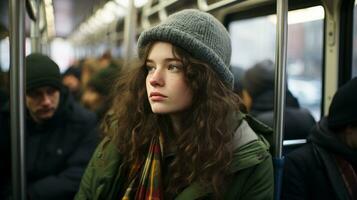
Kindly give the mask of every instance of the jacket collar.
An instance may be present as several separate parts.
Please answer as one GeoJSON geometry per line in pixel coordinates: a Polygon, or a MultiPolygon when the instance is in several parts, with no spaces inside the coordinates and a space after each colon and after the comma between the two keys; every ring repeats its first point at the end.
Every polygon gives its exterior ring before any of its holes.
{"type": "MultiPolygon", "coordinates": [[[[244,117],[239,126],[234,133],[233,145],[235,149],[233,153],[233,160],[231,166],[231,172],[232,174],[244,169],[254,166],[264,161],[269,155],[269,149],[270,145],[265,138],[257,134],[256,131],[265,128],[259,126],[260,123],[253,118],[249,117],[249,121],[244,120],[247,116],[243,114],[243,118],[244,117]],[[251,125],[247,122],[254,120],[256,124],[251,125]]],[[[213,191],[209,188],[202,187],[196,181],[182,191],[174,200],[183,200],[196,199],[205,196],[213,191]]],[[[271,130],[266,129],[265,131],[272,133],[271,130]]]]}
{"type": "Polygon", "coordinates": [[[336,133],[333,133],[328,127],[328,125],[326,117],[324,117],[314,126],[308,139],[309,141],[322,147],[328,151],[328,152],[332,152],[342,156],[344,158],[355,165],[357,164],[357,150],[352,149],[339,139],[336,135],[336,133]]]}

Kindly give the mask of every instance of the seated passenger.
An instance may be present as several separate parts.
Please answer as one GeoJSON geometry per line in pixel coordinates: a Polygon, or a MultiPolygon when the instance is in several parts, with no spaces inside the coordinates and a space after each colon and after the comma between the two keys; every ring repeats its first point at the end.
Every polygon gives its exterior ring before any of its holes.
{"type": "Polygon", "coordinates": [[[231,69],[230,69],[234,77],[234,84],[233,88],[234,92],[240,96],[242,96],[243,87],[242,82],[242,80],[244,76],[245,70],[240,67],[232,66],[231,69]]]}
{"type": "MultiPolygon", "coordinates": [[[[95,130],[96,124],[96,119],[95,114],[90,112],[78,105],[61,84],[59,68],[56,63],[47,56],[35,53],[26,57],[26,107],[25,148],[27,187],[28,197],[32,200],[54,200],[73,199],[75,193],[78,189],[81,177],[88,162],[96,146],[98,136],[95,130]]],[[[10,189],[11,185],[10,135],[10,116],[8,104],[2,107],[0,121],[1,160],[0,183],[1,199],[6,199],[11,193],[10,189]]]]}
{"type": "Polygon", "coordinates": [[[91,77],[87,84],[87,87],[84,89],[81,101],[84,106],[90,110],[96,113],[99,121],[104,117],[104,115],[111,106],[111,100],[109,94],[115,80],[115,76],[117,75],[119,68],[115,67],[110,67],[103,69],[98,72],[91,77]]]}
{"type": "Polygon", "coordinates": [[[79,102],[81,97],[82,88],[81,83],[81,71],[79,67],[75,66],[70,66],[64,73],[62,76],[62,84],[68,88],[70,92],[77,102],[79,102]]]}
{"type": "Polygon", "coordinates": [[[98,60],[93,58],[86,58],[82,61],[82,65],[80,66],[81,72],[81,76],[80,81],[81,79],[81,85],[83,89],[87,87],[87,84],[91,77],[96,73],[102,69],[100,65],[99,64],[98,60]]]}
{"type": "Polygon", "coordinates": [[[313,200],[317,199],[330,200],[353,200],[357,199],[357,108],[357,97],[356,93],[357,89],[357,78],[354,78],[339,89],[334,96],[330,106],[328,116],[321,119],[313,128],[307,144],[293,152],[286,157],[283,181],[282,198],[289,200],[313,200]]]}
{"type": "MultiPolygon", "coordinates": [[[[243,80],[243,101],[244,101],[249,113],[258,119],[273,128],[274,122],[274,77],[275,70],[274,63],[270,60],[265,60],[256,64],[251,68],[246,71],[243,80]]],[[[288,89],[286,95],[285,123],[284,132],[284,140],[305,139],[313,125],[315,124],[315,120],[308,110],[300,108],[297,98],[294,97],[288,89]]]]}
{"type": "Polygon", "coordinates": [[[224,199],[228,200],[251,199],[273,199],[273,167],[268,144],[261,134],[272,134],[271,130],[242,114],[239,109],[239,98],[233,91],[233,76],[229,70],[231,51],[231,43],[229,35],[224,26],[210,14],[190,9],[173,14],[160,24],[142,33],[138,41],[140,64],[136,67],[126,67],[132,71],[122,76],[119,86],[114,92],[119,92],[114,100],[112,111],[114,119],[107,124],[109,128],[108,135],[98,147],[82,179],[80,189],[75,199],[135,199],[139,200],[150,199],[160,200],[165,199],[224,199]]]}

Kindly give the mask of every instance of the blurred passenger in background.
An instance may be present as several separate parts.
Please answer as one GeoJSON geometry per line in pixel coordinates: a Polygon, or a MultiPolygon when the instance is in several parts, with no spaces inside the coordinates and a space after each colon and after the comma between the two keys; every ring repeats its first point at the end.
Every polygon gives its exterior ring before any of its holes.
{"type": "Polygon", "coordinates": [[[93,75],[102,69],[99,64],[97,60],[93,58],[86,58],[83,62],[82,66],[81,67],[81,84],[83,89],[85,89],[87,85],[88,82],[93,75]]]}
{"type": "Polygon", "coordinates": [[[233,88],[234,92],[240,96],[241,98],[243,95],[243,86],[242,82],[244,75],[245,71],[240,67],[238,67],[232,66],[231,69],[230,69],[234,77],[234,83],[233,88]]]}
{"type": "Polygon", "coordinates": [[[77,102],[79,102],[81,97],[81,92],[82,88],[81,83],[81,70],[79,67],[75,66],[70,66],[64,73],[62,76],[62,84],[68,88],[70,92],[77,102]]]}
{"type": "Polygon", "coordinates": [[[103,69],[92,76],[87,85],[83,93],[81,100],[82,104],[87,108],[92,111],[96,113],[99,121],[101,120],[110,107],[111,105],[110,91],[114,84],[116,78],[119,72],[119,68],[115,67],[107,67],[109,68],[103,69]]]}
{"type": "Polygon", "coordinates": [[[229,70],[231,51],[231,43],[229,34],[223,25],[211,15],[197,10],[189,9],[173,14],[160,24],[142,33],[138,41],[140,63],[135,67],[127,67],[130,71],[122,76],[117,88],[123,89],[116,94],[112,108],[113,120],[105,123],[108,128],[107,136],[98,147],[82,179],[81,186],[75,199],[140,199],[224,199],[228,200],[247,199],[273,199],[273,168],[268,144],[261,134],[272,134],[272,130],[240,112],[240,99],[233,91],[233,76],[229,70]]]}
{"type": "Polygon", "coordinates": [[[329,109],[329,113],[327,117],[323,117],[314,127],[308,139],[309,143],[288,155],[285,161],[285,166],[283,180],[283,187],[282,198],[289,200],[308,200],[313,199],[336,200],[344,200],[348,199],[353,200],[357,199],[357,103],[357,78],[354,78],[339,89],[334,96],[329,109]]]}
{"type": "MultiPolygon", "coordinates": [[[[239,67],[234,67],[232,66],[230,70],[232,73],[234,77],[234,81],[233,90],[239,97],[242,97],[243,95],[243,89],[242,80],[244,76],[244,72],[245,73],[243,69],[239,67]]],[[[247,109],[243,104],[241,107],[241,111],[245,113],[248,113],[247,109]]],[[[273,138],[269,138],[269,140],[271,139],[273,138]]],[[[239,100],[242,101],[242,99],[239,100]]]]}
{"type": "Polygon", "coordinates": [[[110,50],[106,50],[98,60],[98,63],[100,67],[100,69],[104,69],[108,67],[113,67],[110,65],[115,65],[112,58],[111,52],[110,50]]]}
{"type": "MultiPolygon", "coordinates": [[[[254,66],[246,71],[243,80],[243,100],[248,109],[249,113],[272,128],[274,124],[274,90],[275,70],[274,63],[270,60],[265,60],[255,64],[254,66]]],[[[315,125],[315,121],[313,117],[307,109],[300,108],[298,101],[287,88],[286,95],[286,100],[284,136],[284,140],[305,139],[313,125],[315,125]]]]}
{"type": "MultiPolygon", "coordinates": [[[[35,53],[26,57],[26,108],[25,146],[26,160],[27,195],[30,200],[55,200],[72,199],[78,188],[81,177],[93,151],[97,145],[96,120],[95,114],[88,111],[75,102],[73,98],[69,93],[61,84],[60,74],[58,65],[47,56],[35,53]]],[[[0,114],[0,126],[1,130],[0,137],[1,168],[0,173],[0,199],[7,199],[11,193],[10,189],[11,185],[10,134],[10,121],[9,104],[2,106],[0,114]]]]}

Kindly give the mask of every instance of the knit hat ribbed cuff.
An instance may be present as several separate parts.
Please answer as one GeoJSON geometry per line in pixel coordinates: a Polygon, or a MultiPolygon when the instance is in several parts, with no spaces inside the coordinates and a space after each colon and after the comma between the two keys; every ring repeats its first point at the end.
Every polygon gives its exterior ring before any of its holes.
{"type": "Polygon", "coordinates": [[[58,79],[54,79],[49,77],[48,78],[44,78],[32,81],[28,81],[26,86],[26,90],[28,91],[33,89],[45,86],[51,86],[57,89],[60,89],[61,87],[61,83],[58,79]]]}

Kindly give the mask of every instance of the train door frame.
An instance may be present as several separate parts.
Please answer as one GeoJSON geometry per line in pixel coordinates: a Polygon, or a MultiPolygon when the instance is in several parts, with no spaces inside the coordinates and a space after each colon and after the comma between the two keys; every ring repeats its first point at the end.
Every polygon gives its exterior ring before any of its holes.
{"type": "Polygon", "coordinates": [[[322,100],[323,108],[322,110],[324,115],[327,115],[329,106],[331,104],[332,98],[334,94],[338,87],[338,68],[335,66],[338,66],[339,55],[339,45],[340,41],[338,40],[339,36],[340,27],[339,27],[340,15],[340,9],[339,9],[341,2],[340,0],[332,1],[324,0],[323,3],[325,10],[325,30],[327,30],[324,35],[325,39],[324,46],[324,62],[323,85],[323,102],[322,100]]]}
{"type": "Polygon", "coordinates": [[[326,28],[325,37],[324,57],[323,96],[323,114],[324,116],[328,115],[329,107],[333,97],[338,88],[351,79],[352,69],[352,56],[353,24],[354,0],[336,0],[332,1],[328,0],[322,0],[326,11],[325,24],[326,28]]]}
{"type": "Polygon", "coordinates": [[[346,0],[341,2],[340,11],[340,34],[339,41],[340,39],[339,50],[340,54],[339,59],[338,88],[344,84],[349,81],[352,77],[353,53],[353,33],[354,29],[353,25],[354,15],[355,4],[355,0],[346,0]]]}

